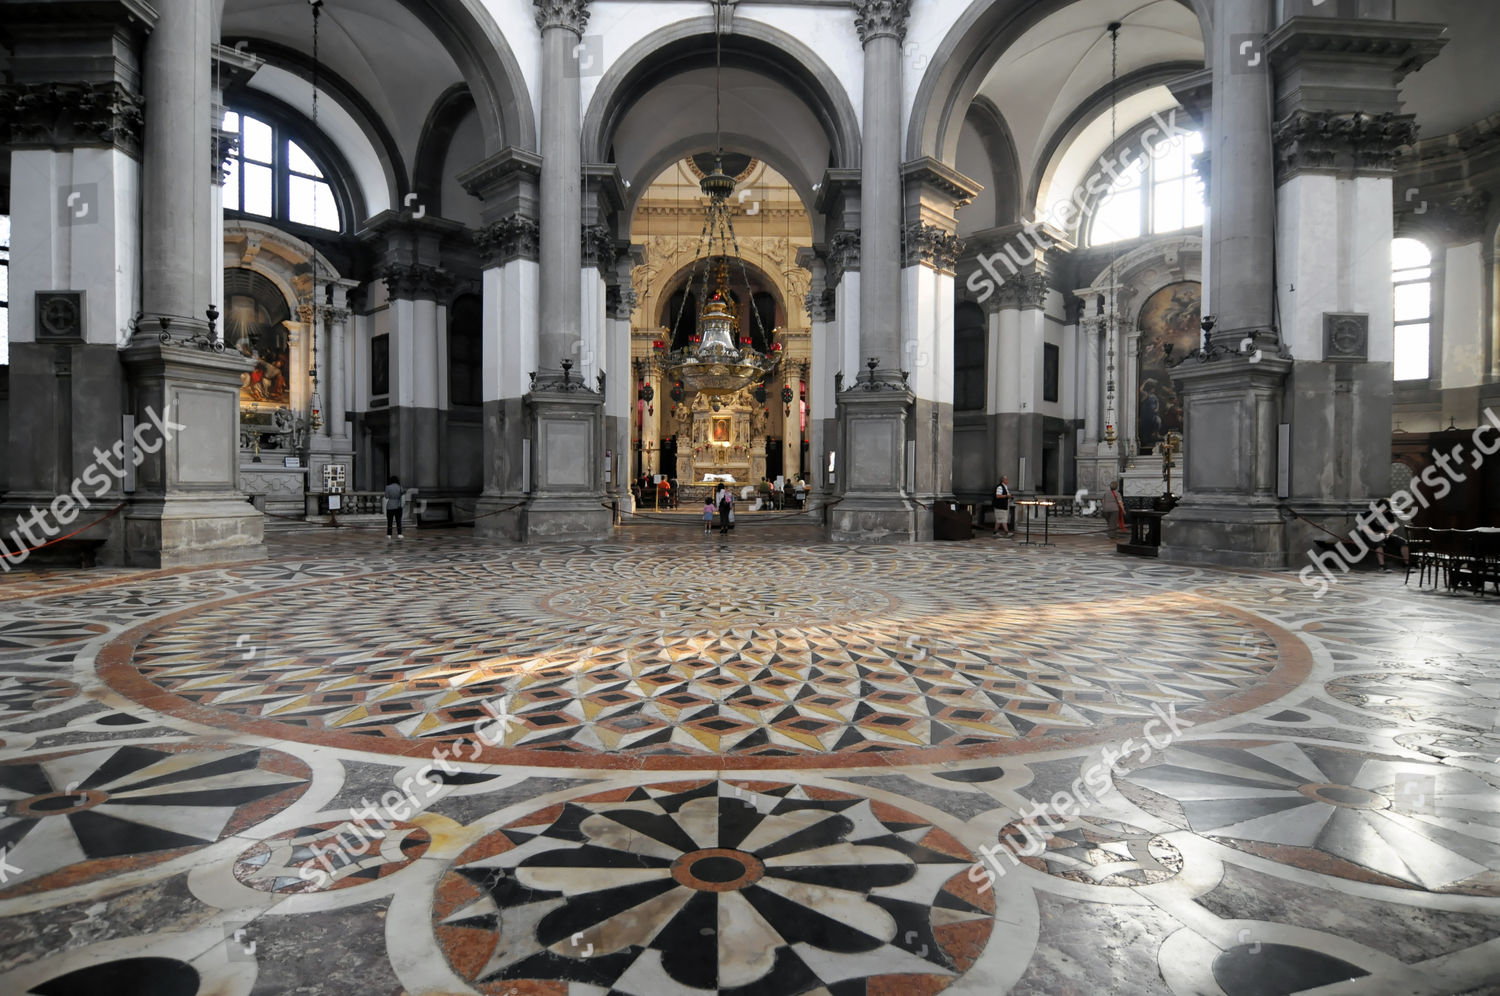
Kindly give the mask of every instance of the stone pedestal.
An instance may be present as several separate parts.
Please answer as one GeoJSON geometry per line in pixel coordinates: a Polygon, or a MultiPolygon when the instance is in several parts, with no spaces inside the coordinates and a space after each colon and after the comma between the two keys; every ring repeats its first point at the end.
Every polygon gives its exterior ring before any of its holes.
{"type": "Polygon", "coordinates": [[[135,495],[125,515],[125,562],[131,566],[168,567],[264,558],[263,517],[238,489],[238,419],[240,378],[249,361],[234,353],[216,354],[191,347],[135,341],[121,353],[135,397],[136,439],[140,452],[135,495]]]}
{"type": "Polygon", "coordinates": [[[1244,356],[1230,354],[1211,359],[1190,359],[1171,371],[1184,405],[1184,417],[1192,442],[1183,459],[1183,500],[1164,521],[1161,557],[1230,566],[1277,568],[1287,567],[1287,535],[1277,496],[1278,425],[1283,421],[1282,389],[1292,361],[1275,355],[1255,354],[1244,356]]]}
{"type": "Polygon", "coordinates": [[[916,506],[904,493],[907,417],[914,399],[910,391],[889,389],[868,389],[863,385],[840,396],[843,444],[835,466],[843,496],[828,512],[829,538],[839,542],[872,543],[910,542],[918,537],[916,506]]]}
{"type": "Polygon", "coordinates": [[[602,396],[581,390],[576,392],[534,392],[528,399],[537,443],[532,454],[533,490],[523,518],[524,537],[529,540],[574,542],[607,538],[613,534],[612,513],[604,505],[602,428],[603,406],[602,396]]]}

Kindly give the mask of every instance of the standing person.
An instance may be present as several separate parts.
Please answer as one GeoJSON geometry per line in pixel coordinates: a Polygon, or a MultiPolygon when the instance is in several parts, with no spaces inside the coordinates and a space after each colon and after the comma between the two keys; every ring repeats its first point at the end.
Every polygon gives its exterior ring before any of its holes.
{"type": "Polygon", "coordinates": [[[402,523],[402,503],[404,492],[396,475],[391,475],[385,488],[384,501],[387,523],[387,536],[388,540],[392,538],[392,529],[395,529],[395,537],[398,541],[403,538],[402,523]]]}
{"type": "Polygon", "coordinates": [[[730,519],[733,507],[733,495],[731,490],[726,486],[720,489],[718,507],[720,518],[720,535],[727,535],[730,527],[730,519]]]}
{"type": "Polygon", "coordinates": [[[1011,491],[1008,486],[1008,477],[1003,475],[999,484],[995,490],[992,504],[994,511],[994,535],[1000,535],[1002,531],[1009,535],[1013,536],[1014,532],[1009,522],[1009,515],[1011,499],[1011,491]]]}
{"type": "Polygon", "coordinates": [[[702,515],[706,535],[711,532],[715,513],[715,507],[712,495],[705,497],[702,515]]]}

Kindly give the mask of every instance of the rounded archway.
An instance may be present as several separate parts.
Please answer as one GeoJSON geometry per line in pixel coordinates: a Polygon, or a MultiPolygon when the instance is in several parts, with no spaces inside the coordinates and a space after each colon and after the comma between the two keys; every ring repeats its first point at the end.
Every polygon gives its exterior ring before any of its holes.
{"type": "MultiPolygon", "coordinates": [[[[843,83],[817,54],[800,40],[752,18],[739,18],[722,38],[722,140],[724,149],[774,162],[807,204],[812,202],[817,184],[829,168],[858,167],[860,160],[860,124],[843,83]]],[[[648,36],[627,50],[605,73],[594,92],[583,121],[583,154],[587,161],[615,163],[630,184],[632,202],[625,216],[630,218],[645,186],[673,161],[691,153],[714,148],[716,115],[714,19],[702,17],[682,20],[648,36]]]]}

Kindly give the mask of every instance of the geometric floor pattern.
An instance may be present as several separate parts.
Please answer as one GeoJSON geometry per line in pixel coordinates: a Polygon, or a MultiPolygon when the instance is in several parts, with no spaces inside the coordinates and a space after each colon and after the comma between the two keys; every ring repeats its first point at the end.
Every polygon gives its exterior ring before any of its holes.
{"type": "Polygon", "coordinates": [[[521,817],[478,841],[457,859],[438,889],[437,930],[460,974],[487,993],[565,980],[632,992],[799,992],[822,989],[835,994],[898,985],[908,991],[937,992],[970,967],[992,930],[993,897],[979,893],[966,876],[975,856],[944,831],[907,812],[849,794],[783,784],[707,781],[644,786],[587,796],[521,817]]]}
{"type": "Polygon", "coordinates": [[[1308,663],[1292,640],[1285,659],[1269,626],[1182,592],[1140,602],[1085,577],[1041,580],[1026,597],[996,606],[971,594],[986,579],[980,563],[922,564],[925,587],[896,597],[888,581],[918,566],[920,556],[898,549],[880,557],[845,557],[818,572],[792,572],[767,592],[741,591],[725,578],[716,554],[676,557],[659,590],[619,577],[573,586],[587,558],[541,552],[521,563],[456,565],[369,575],[216,603],[181,618],[128,633],[105,649],[106,675],[120,691],[171,708],[156,692],[170,692],[182,715],[278,737],[405,753],[414,742],[463,743],[466,756],[488,762],[579,765],[633,755],[649,767],[762,767],[779,763],[868,764],[878,755],[898,764],[1107,739],[1168,706],[1192,719],[1239,710],[1284,669],[1297,681],[1308,663]],[[390,591],[406,591],[400,613],[389,610],[390,591]]]}
{"type": "Polygon", "coordinates": [[[1403,587],[1400,574],[1351,573],[1319,598],[1290,572],[1224,571],[1118,556],[1100,535],[1054,535],[1051,548],[1004,540],[873,548],[825,544],[807,527],[754,524],[727,539],[676,526],[631,526],[607,544],[483,544],[463,531],[410,531],[401,545],[370,533],[297,532],[274,537],[264,563],[174,570],[15,571],[0,578],[0,992],[22,994],[539,996],[1149,994],[1500,994],[1500,619],[1491,600],[1403,587]]]}

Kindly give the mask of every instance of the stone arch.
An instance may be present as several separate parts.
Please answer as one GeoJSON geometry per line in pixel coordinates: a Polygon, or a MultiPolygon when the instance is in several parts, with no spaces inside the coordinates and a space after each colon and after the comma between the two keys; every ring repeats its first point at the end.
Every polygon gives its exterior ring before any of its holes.
{"type": "MultiPolygon", "coordinates": [[[[1078,0],[973,0],[940,43],[918,87],[907,129],[906,159],[930,156],[951,165],[955,160],[960,129],[970,105],[985,76],[1001,55],[1030,28],[1078,0]]],[[[1213,0],[1177,0],[1196,14],[1204,37],[1211,37],[1213,0]]]]}
{"type": "Polygon", "coordinates": [[[450,144],[457,129],[469,112],[477,109],[472,93],[466,83],[458,83],[449,88],[437,99],[424,122],[417,148],[412,177],[412,189],[431,214],[442,216],[442,171],[446,162],[450,144]]]}
{"type": "MultiPolygon", "coordinates": [[[[763,139],[727,131],[723,136],[725,151],[742,153],[765,163],[782,175],[798,194],[808,215],[814,242],[821,242],[824,217],[812,208],[816,196],[814,186],[819,180],[807,177],[794,161],[783,163],[776,148],[763,139]]],[[[685,137],[665,147],[656,154],[632,177],[628,178],[630,185],[625,208],[621,213],[621,223],[625,230],[617,234],[622,238],[629,238],[637,205],[655,180],[672,164],[711,145],[712,134],[685,137]]]]}
{"type": "Polygon", "coordinates": [[[507,41],[482,0],[397,0],[431,30],[455,60],[474,100],[484,133],[486,154],[491,155],[508,146],[536,152],[538,138],[532,99],[520,66],[507,41]]]}
{"type": "MultiPolygon", "coordinates": [[[[855,168],[860,164],[860,124],[841,81],[810,47],[783,31],[749,18],[737,19],[731,31],[723,37],[724,66],[766,73],[785,81],[792,93],[800,93],[828,136],[833,166],[855,168]]],[[[713,35],[714,18],[705,16],[681,20],[654,32],[632,46],[603,75],[585,114],[582,130],[583,155],[587,161],[610,162],[613,133],[629,107],[658,83],[685,71],[712,65],[712,52],[701,40],[713,35]]]]}

